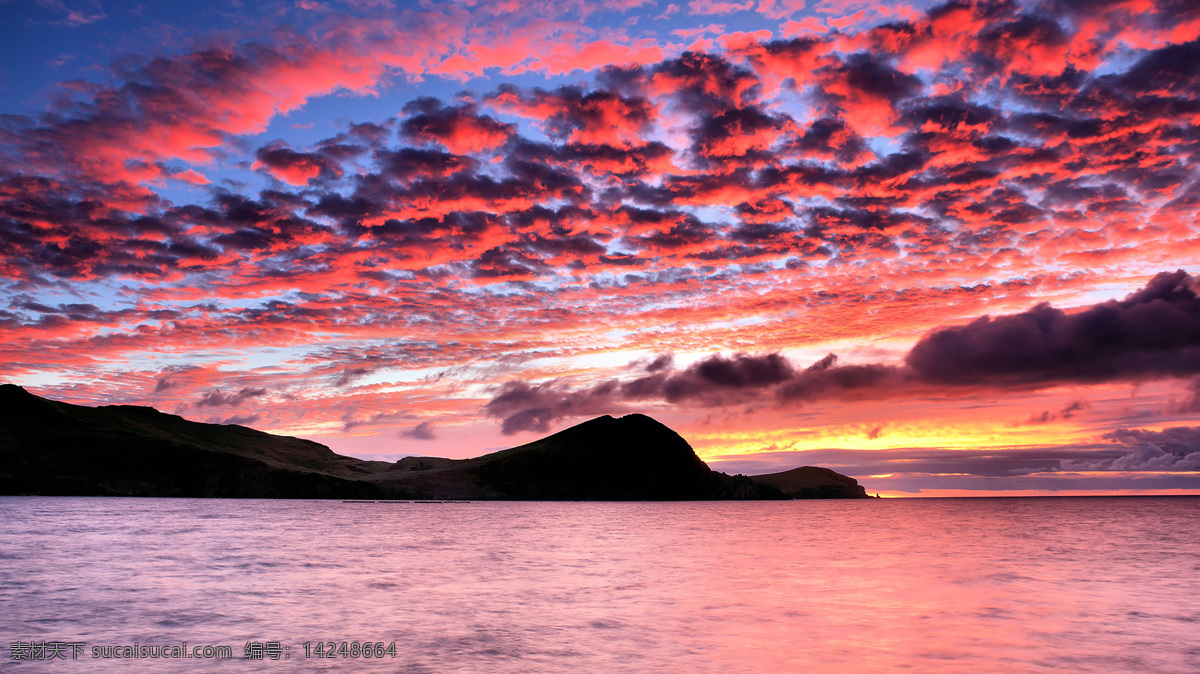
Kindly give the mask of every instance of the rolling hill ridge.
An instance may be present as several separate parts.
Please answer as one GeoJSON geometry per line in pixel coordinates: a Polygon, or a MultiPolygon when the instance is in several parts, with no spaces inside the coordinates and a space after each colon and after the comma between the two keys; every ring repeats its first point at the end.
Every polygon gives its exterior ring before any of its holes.
{"type": "Polygon", "coordinates": [[[198,423],[151,408],[125,405],[88,407],[47,400],[12,384],[0,385],[0,494],[287,498],[387,498],[531,500],[699,500],[821,498],[862,498],[866,495],[853,479],[825,469],[804,468],[804,478],[786,473],[758,477],[732,476],[709,469],[680,435],[646,415],[601,416],[528,444],[470,459],[408,457],[396,462],[370,461],[339,455],[317,442],[275,435],[240,426],[198,423]]]}

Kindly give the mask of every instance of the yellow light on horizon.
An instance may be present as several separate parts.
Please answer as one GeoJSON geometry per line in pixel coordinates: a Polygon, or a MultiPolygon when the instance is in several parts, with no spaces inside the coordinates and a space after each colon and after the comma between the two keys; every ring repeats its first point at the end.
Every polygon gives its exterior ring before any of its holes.
{"type": "Polygon", "coordinates": [[[881,435],[873,439],[863,424],[829,426],[825,428],[786,428],[763,431],[739,431],[692,434],[696,451],[702,458],[740,456],[786,451],[804,451],[832,449],[859,451],[870,451],[921,448],[953,450],[971,450],[1062,445],[1090,441],[1084,429],[1065,425],[1025,427],[1015,427],[988,422],[940,423],[931,421],[910,423],[887,427],[881,435]]]}

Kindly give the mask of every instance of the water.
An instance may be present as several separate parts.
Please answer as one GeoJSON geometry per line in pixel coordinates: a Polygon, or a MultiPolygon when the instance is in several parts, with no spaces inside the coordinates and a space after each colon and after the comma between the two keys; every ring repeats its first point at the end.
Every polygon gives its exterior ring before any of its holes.
{"type": "Polygon", "coordinates": [[[563,503],[351,504],[321,501],[3,497],[0,508],[0,669],[16,671],[306,671],[347,668],[407,672],[860,672],[901,670],[951,672],[1200,672],[1200,498],[969,499],[689,503],[563,503]],[[229,645],[236,657],[229,661],[91,659],[92,646],[147,644],[229,645]],[[305,659],[304,642],[396,642],[395,659],[305,659]],[[72,641],[87,644],[78,661],[13,662],[9,656],[12,641],[72,641]],[[246,642],[279,642],[290,658],[263,663],[243,659],[246,642]]]}

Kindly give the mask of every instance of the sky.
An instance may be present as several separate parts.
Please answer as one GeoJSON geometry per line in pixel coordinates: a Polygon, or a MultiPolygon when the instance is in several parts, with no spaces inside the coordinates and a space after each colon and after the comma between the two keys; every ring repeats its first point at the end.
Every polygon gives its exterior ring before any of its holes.
{"type": "Polygon", "coordinates": [[[391,461],[409,455],[468,457],[527,442],[602,414],[647,413],[679,432],[714,469],[750,475],[823,464],[886,496],[1200,493],[1200,4],[1187,0],[883,3],[856,0],[412,2],[119,3],[102,0],[0,0],[0,380],[70,404],[142,404],[198,421],[236,424],[316,440],[343,454],[391,461]]]}

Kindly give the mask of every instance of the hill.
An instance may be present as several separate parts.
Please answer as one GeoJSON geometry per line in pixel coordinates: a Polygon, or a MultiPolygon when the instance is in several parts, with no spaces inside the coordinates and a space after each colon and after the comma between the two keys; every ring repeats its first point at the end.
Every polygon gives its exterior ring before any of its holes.
{"type": "Polygon", "coordinates": [[[663,500],[776,499],[786,498],[778,490],[741,476],[730,476],[710,469],[679,434],[648,416],[633,414],[618,418],[602,416],[525,445],[471,459],[457,461],[420,457],[403,458],[382,482],[404,485],[428,494],[445,494],[454,498],[501,498],[521,500],[663,500]]]}
{"type": "MultiPolygon", "coordinates": [[[[373,499],[650,500],[780,499],[795,497],[786,489],[760,477],[731,476],[709,469],[680,435],[648,416],[599,417],[525,445],[466,460],[411,456],[394,463],[344,457],[316,442],[271,434],[240,426],[198,423],[148,407],[116,406],[85,407],[44,399],[13,385],[0,385],[0,494],[373,499]]],[[[828,470],[837,484],[850,479],[828,470]]],[[[828,498],[834,491],[817,489],[817,497],[828,498]]]]}
{"type": "Polygon", "coordinates": [[[750,477],[754,482],[779,489],[790,498],[799,499],[825,499],[870,498],[863,487],[853,478],[823,467],[805,466],[782,472],[750,477]]]}
{"type": "Polygon", "coordinates": [[[0,385],[0,494],[226,497],[268,497],[365,498],[380,495],[379,488],[358,478],[391,465],[384,462],[370,462],[338,455],[321,444],[296,438],[273,435],[241,426],[206,424],[191,421],[147,407],[129,406],[87,407],[46,400],[13,385],[0,385]]]}

